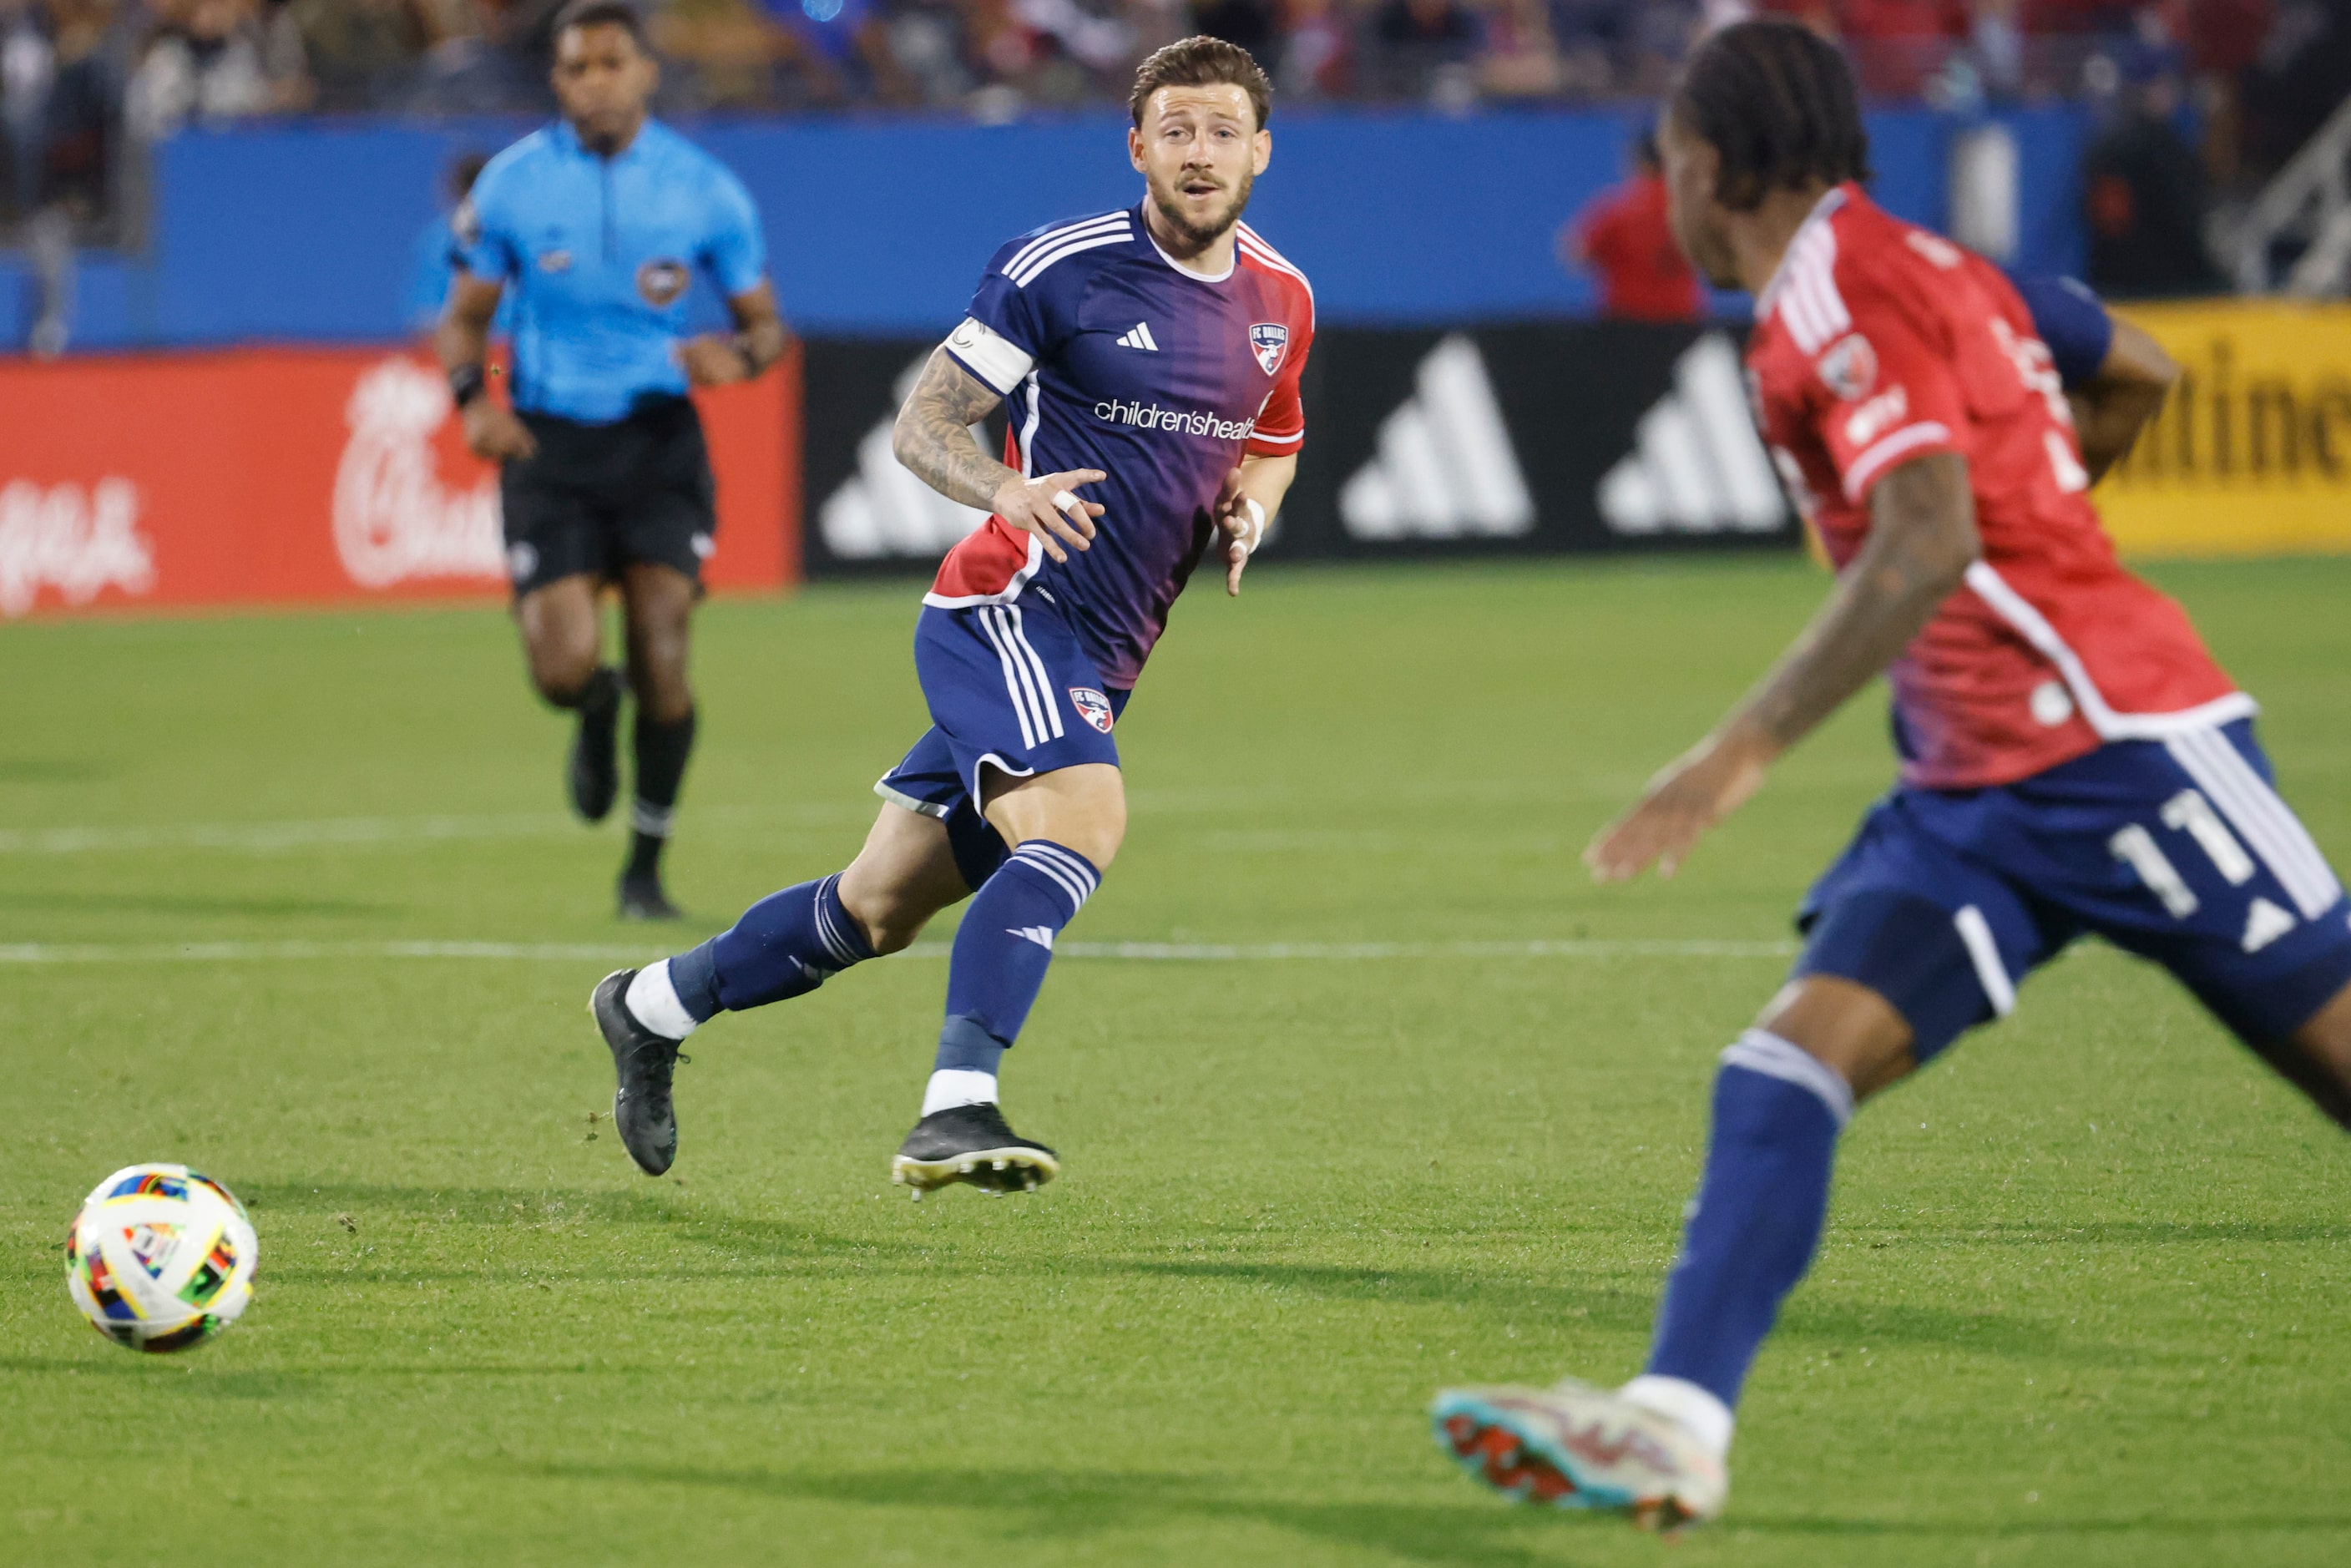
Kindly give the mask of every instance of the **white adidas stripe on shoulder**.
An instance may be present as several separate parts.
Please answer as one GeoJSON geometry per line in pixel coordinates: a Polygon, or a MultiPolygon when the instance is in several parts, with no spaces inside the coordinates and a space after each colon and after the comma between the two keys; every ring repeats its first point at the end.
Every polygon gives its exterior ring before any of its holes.
{"type": "Polygon", "coordinates": [[[1852,325],[1852,319],[1835,283],[1834,271],[1837,253],[1834,231],[1826,222],[1813,225],[1792,246],[1787,263],[1789,270],[1780,298],[1780,309],[1800,348],[1807,353],[1818,353],[1852,325]]]}
{"type": "Polygon", "coordinates": [[[1110,227],[1087,229],[1069,235],[1050,248],[1041,251],[1016,267],[1008,267],[1005,273],[1017,287],[1024,288],[1056,264],[1082,251],[1133,243],[1133,227],[1123,212],[1113,215],[1114,222],[1110,227]]]}
{"type": "Polygon", "coordinates": [[[1092,232],[1123,224],[1127,214],[1122,210],[1053,226],[1040,232],[1005,263],[1002,270],[1008,275],[1019,269],[1042,251],[1084,232],[1092,232]]]}

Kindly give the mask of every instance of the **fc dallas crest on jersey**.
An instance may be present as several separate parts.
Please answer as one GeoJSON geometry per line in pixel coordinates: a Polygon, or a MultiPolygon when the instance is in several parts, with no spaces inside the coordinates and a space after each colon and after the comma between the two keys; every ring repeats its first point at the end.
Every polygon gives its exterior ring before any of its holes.
{"type": "Polygon", "coordinates": [[[1286,354],[1289,339],[1288,327],[1280,323],[1256,323],[1249,328],[1249,341],[1256,358],[1266,374],[1274,375],[1286,354]]]}
{"type": "Polygon", "coordinates": [[[1081,717],[1101,733],[1109,734],[1113,728],[1114,717],[1111,705],[1105,695],[1091,688],[1072,687],[1068,690],[1071,705],[1081,717]]]}

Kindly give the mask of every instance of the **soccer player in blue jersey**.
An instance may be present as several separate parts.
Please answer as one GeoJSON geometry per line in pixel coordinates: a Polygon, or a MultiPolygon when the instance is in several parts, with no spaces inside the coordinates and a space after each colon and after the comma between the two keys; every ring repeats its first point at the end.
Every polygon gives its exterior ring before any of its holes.
{"type": "Polygon", "coordinates": [[[1305,430],[1298,387],[1314,322],[1303,276],[1238,220],[1270,155],[1268,79],[1245,50],[1198,37],[1163,48],[1141,65],[1131,96],[1130,159],[1146,184],[1138,205],[1046,226],[1003,246],[989,265],[965,319],[934,354],[896,423],[897,458],[943,494],[993,515],[947,556],[915,627],[915,667],[935,725],[876,787],[885,802],[862,852],[846,870],[772,894],[717,938],[663,962],[606,977],[590,1004],[617,1066],[615,1123],[632,1156],[653,1175],[668,1169],[677,1144],[670,1083],[680,1040],[716,1015],[800,996],[852,964],[906,946],[934,914],[971,896],[953,946],[935,1070],[893,1174],[916,1192],[962,1180],[992,1191],[1031,1189],[1058,1173],[1054,1151],[1014,1134],[999,1110],[997,1071],[1038,997],[1058,935],[1093,893],[1123,838],[1126,806],[1113,729],[1176,598],[1202,559],[1217,559],[1231,593],[1290,483],[1305,430]],[[983,453],[969,428],[1001,403],[1009,403],[1005,461],[983,453]]]}
{"type": "Polygon", "coordinates": [[[617,888],[622,918],[674,918],[659,871],[696,724],[687,670],[689,619],[716,528],[714,480],[689,390],[755,377],[783,354],[787,338],[765,270],[765,245],[748,193],[724,165],[647,114],[658,74],[637,13],[621,0],[574,0],[558,18],[552,79],[562,118],[493,158],[453,220],[459,267],[437,340],[471,450],[501,466],[500,499],[515,606],[533,684],[548,702],[579,716],[567,773],[571,804],[586,821],[601,821],[617,798],[617,721],[624,690],[636,702],[631,849],[617,888]],[[698,270],[726,297],[736,331],[684,338],[684,298],[698,270]],[[505,300],[515,343],[511,409],[489,394],[485,365],[488,335],[505,300]],[[608,583],[618,586],[624,612],[628,676],[603,664],[601,594],[608,583]]]}

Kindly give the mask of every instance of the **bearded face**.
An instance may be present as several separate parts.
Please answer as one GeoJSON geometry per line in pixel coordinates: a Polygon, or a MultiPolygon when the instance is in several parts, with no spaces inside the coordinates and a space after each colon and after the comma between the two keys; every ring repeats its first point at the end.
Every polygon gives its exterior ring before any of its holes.
{"type": "Polygon", "coordinates": [[[1150,202],[1171,232],[1196,253],[1231,230],[1248,205],[1255,177],[1270,161],[1270,136],[1256,127],[1255,109],[1246,91],[1237,85],[1218,83],[1205,86],[1162,88],[1152,95],[1142,124],[1129,133],[1134,166],[1144,174],[1150,202]]]}

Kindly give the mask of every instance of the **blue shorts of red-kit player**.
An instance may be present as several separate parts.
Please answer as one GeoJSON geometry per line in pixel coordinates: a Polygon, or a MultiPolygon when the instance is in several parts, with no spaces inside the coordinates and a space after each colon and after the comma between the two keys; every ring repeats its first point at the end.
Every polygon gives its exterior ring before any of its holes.
{"type": "Polygon", "coordinates": [[[923,609],[914,639],[916,671],[934,724],[900,763],[876,784],[876,792],[895,803],[946,822],[959,870],[976,890],[1008,852],[1001,839],[979,814],[977,804],[982,768],[1020,778],[1089,763],[1119,764],[1113,730],[1130,694],[1103,685],[1091,656],[1051,603],[1032,591],[1015,603],[923,609]]]}
{"type": "Polygon", "coordinates": [[[1965,1030],[2011,1009],[2018,982],[2079,936],[2093,934],[2168,969],[2227,1026],[2257,1049],[2284,1040],[2351,982],[2351,901],[2304,828],[2274,790],[2271,768],[2246,719],[2157,740],[2120,741],[2011,785],[1953,792],[1899,787],[1872,807],[1852,845],[1808,894],[1798,920],[1809,941],[1794,972],[1848,977],[1882,994],[1912,1026],[1915,1056],[1924,1062],[1965,1030]]]}

